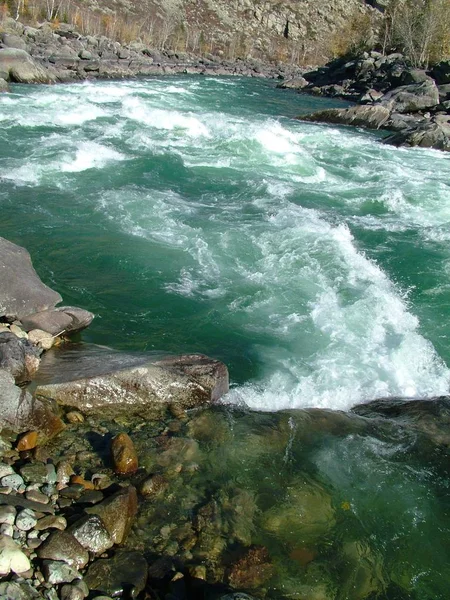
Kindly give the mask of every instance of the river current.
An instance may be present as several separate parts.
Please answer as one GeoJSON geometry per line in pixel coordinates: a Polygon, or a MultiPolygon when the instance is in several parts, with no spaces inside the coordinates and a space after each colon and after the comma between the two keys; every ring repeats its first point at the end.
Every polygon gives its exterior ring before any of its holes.
{"type": "Polygon", "coordinates": [[[424,397],[447,393],[449,386],[448,307],[450,303],[450,157],[437,151],[393,148],[381,144],[379,135],[295,121],[291,117],[316,109],[344,104],[276,89],[275,83],[248,79],[174,77],[125,82],[107,82],[52,86],[15,86],[11,95],[0,96],[0,177],[1,235],[28,248],[43,279],[62,293],[65,302],[82,306],[99,315],[83,339],[131,351],[204,352],[229,364],[233,388],[228,400],[264,410],[311,406],[346,409],[360,401],[389,396],[424,397]]]}

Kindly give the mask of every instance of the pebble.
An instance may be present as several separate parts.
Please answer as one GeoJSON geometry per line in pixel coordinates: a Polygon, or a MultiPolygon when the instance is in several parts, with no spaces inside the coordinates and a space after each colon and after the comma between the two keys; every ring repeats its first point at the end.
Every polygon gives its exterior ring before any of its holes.
{"type": "Polygon", "coordinates": [[[111,447],[111,453],[115,472],[119,474],[131,474],[137,471],[138,467],[138,458],[131,438],[125,433],[120,433],[112,440],[111,447]]]}
{"type": "Polygon", "coordinates": [[[113,546],[113,542],[101,518],[96,515],[89,515],[83,517],[71,526],[68,531],[73,535],[84,548],[93,553],[100,554],[113,546]]]}
{"type": "Polygon", "coordinates": [[[2,535],[4,536],[0,536],[0,576],[8,575],[11,571],[18,574],[24,573],[31,568],[30,561],[17,544],[8,536],[2,535]]]}
{"type": "Polygon", "coordinates": [[[38,437],[38,433],[35,431],[31,431],[21,435],[17,443],[16,447],[19,452],[26,451],[34,449],[37,445],[38,437]]]}
{"type": "Polygon", "coordinates": [[[6,535],[10,537],[13,537],[14,531],[13,526],[12,524],[4,523],[0,525],[0,534],[6,535]]]}
{"type": "Polygon", "coordinates": [[[14,490],[18,491],[24,484],[24,479],[18,474],[12,473],[14,474],[7,475],[1,478],[0,482],[4,487],[8,487],[14,490]]]}
{"type": "Polygon", "coordinates": [[[59,483],[66,484],[69,482],[70,478],[74,473],[72,466],[69,462],[65,461],[60,461],[57,466],[56,473],[56,481],[59,483]]]}
{"type": "Polygon", "coordinates": [[[34,528],[37,523],[37,520],[34,511],[28,509],[24,509],[18,513],[15,523],[16,527],[21,531],[28,531],[34,528]]]}
{"type": "Polygon", "coordinates": [[[71,486],[74,485],[82,485],[84,489],[89,490],[94,490],[94,484],[91,482],[84,479],[80,476],[76,475],[72,475],[70,479],[70,482],[71,486]]]}
{"type": "Polygon", "coordinates": [[[0,463],[0,480],[5,476],[14,474],[14,472],[13,468],[9,465],[2,463],[0,463]]]}
{"type": "Polygon", "coordinates": [[[80,496],[81,494],[84,490],[84,486],[80,484],[77,483],[69,486],[61,490],[60,491],[60,496],[64,498],[74,499],[77,500],[80,496]]]}
{"type": "Polygon", "coordinates": [[[68,583],[72,582],[75,579],[79,579],[81,576],[79,572],[68,564],[62,561],[44,560],[42,565],[43,569],[43,573],[47,582],[51,584],[68,583]]]}
{"type": "Polygon", "coordinates": [[[48,484],[52,485],[56,484],[57,480],[57,476],[56,469],[53,463],[48,463],[46,464],[47,476],[47,480],[48,484]]]}
{"type": "Polygon", "coordinates": [[[27,482],[34,483],[47,483],[47,465],[41,462],[35,462],[23,466],[20,470],[21,475],[27,482]]]}
{"type": "Polygon", "coordinates": [[[82,591],[78,588],[72,585],[67,584],[63,585],[60,591],[60,600],[83,600],[84,598],[82,591]]]}
{"type": "Polygon", "coordinates": [[[83,423],[85,419],[83,415],[78,411],[71,411],[66,414],[66,417],[70,424],[83,423]]]}
{"type": "Polygon", "coordinates": [[[36,523],[35,529],[38,531],[46,530],[51,528],[61,530],[65,530],[67,527],[67,523],[66,519],[62,516],[55,516],[51,515],[38,520],[37,525],[36,523]]]}
{"type": "Polygon", "coordinates": [[[12,506],[0,506],[0,523],[5,524],[13,525],[14,524],[17,512],[16,508],[12,506]]]}
{"type": "Polygon", "coordinates": [[[0,486],[0,494],[8,495],[9,494],[12,492],[12,488],[7,486],[0,486]]]}
{"type": "Polygon", "coordinates": [[[83,504],[89,504],[93,505],[100,502],[105,498],[102,492],[98,490],[88,490],[83,492],[78,501],[78,503],[83,504]]]}
{"type": "Polygon", "coordinates": [[[13,333],[19,338],[28,339],[28,334],[22,329],[17,325],[13,324],[10,327],[10,332],[13,333]]]}
{"type": "Polygon", "coordinates": [[[25,493],[25,497],[30,500],[40,503],[44,504],[48,504],[49,500],[48,496],[42,493],[37,490],[30,490],[25,493]]]}
{"type": "Polygon", "coordinates": [[[28,334],[28,339],[34,344],[38,346],[44,350],[49,350],[53,346],[54,340],[53,336],[49,333],[39,329],[32,329],[28,334]]]}

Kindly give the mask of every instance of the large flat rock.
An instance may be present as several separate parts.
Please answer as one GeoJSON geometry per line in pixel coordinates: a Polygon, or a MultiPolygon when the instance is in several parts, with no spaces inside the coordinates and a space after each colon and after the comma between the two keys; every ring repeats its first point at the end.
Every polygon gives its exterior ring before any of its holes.
{"type": "Polygon", "coordinates": [[[4,48],[0,50],[0,72],[6,75],[7,81],[19,83],[54,83],[55,79],[50,72],[39,64],[23,49],[11,48],[4,48]]]}
{"type": "Polygon", "coordinates": [[[23,248],[0,237],[0,317],[21,318],[31,314],[52,308],[62,300],[61,296],[42,282],[33,267],[29,253],[23,248]]]}
{"type": "Polygon", "coordinates": [[[140,414],[147,415],[167,404],[177,404],[185,408],[192,408],[215,402],[228,391],[229,380],[227,367],[221,362],[202,355],[182,355],[123,369],[107,374],[82,378],[72,381],[39,385],[36,391],[37,396],[52,399],[65,406],[75,407],[85,413],[96,414],[105,414],[105,409],[109,418],[119,414],[140,414]]]}
{"type": "Polygon", "coordinates": [[[314,122],[344,125],[348,125],[373,129],[379,129],[388,121],[391,111],[386,107],[378,105],[359,105],[348,108],[329,109],[298,117],[299,120],[314,122]]]}

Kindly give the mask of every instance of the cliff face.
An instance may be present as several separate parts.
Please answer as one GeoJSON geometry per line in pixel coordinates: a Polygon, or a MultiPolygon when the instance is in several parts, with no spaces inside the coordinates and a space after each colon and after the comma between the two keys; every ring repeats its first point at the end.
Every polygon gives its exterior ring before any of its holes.
{"type": "Polygon", "coordinates": [[[172,47],[179,50],[187,50],[223,53],[228,58],[252,56],[304,62],[314,62],[333,54],[333,45],[345,43],[349,27],[368,28],[380,13],[363,0],[142,0],[138,1],[128,0],[86,0],[79,4],[85,8],[103,13],[113,20],[116,15],[123,16],[135,27],[138,22],[141,37],[148,34],[162,47],[172,47]]]}

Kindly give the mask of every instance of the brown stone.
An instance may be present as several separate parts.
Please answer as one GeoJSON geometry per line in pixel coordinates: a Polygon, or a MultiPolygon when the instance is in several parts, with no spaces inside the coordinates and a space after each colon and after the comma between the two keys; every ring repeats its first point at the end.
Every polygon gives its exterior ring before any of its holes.
{"type": "Polygon", "coordinates": [[[125,433],[120,433],[112,440],[111,447],[111,454],[115,472],[119,474],[130,474],[136,472],[138,468],[138,458],[131,438],[125,433]]]}
{"type": "Polygon", "coordinates": [[[70,484],[72,485],[77,484],[82,485],[85,489],[90,490],[94,490],[95,488],[94,484],[91,482],[84,479],[80,476],[76,475],[72,475],[70,478],[70,484]]]}
{"type": "Polygon", "coordinates": [[[133,486],[129,486],[120,490],[102,502],[92,507],[86,509],[86,513],[98,515],[102,520],[114,543],[119,544],[123,542],[127,536],[129,532],[137,512],[137,495],[136,490],[133,486]]]}
{"type": "Polygon", "coordinates": [[[39,558],[44,559],[63,561],[76,568],[83,568],[87,563],[89,559],[88,551],[83,547],[73,535],[65,531],[56,531],[50,535],[43,545],[38,548],[37,553],[39,558]]]}
{"type": "Polygon", "coordinates": [[[269,554],[266,548],[262,547],[253,546],[238,560],[233,564],[228,573],[228,582],[232,587],[248,589],[252,589],[260,587],[265,582],[273,576],[273,565],[271,564],[269,554]]]}
{"type": "Polygon", "coordinates": [[[38,436],[38,431],[30,431],[20,436],[16,447],[19,452],[33,449],[37,446],[38,436]]]}

